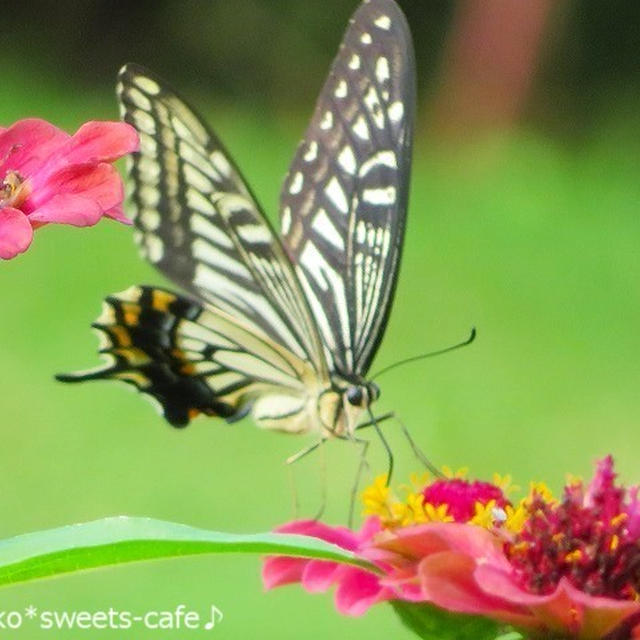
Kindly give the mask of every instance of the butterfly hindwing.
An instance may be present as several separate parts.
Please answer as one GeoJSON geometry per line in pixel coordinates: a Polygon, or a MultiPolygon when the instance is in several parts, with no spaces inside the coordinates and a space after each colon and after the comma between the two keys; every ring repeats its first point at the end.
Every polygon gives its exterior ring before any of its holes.
{"type": "Polygon", "coordinates": [[[287,256],[232,160],[220,141],[191,107],[156,76],[136,65],[127,65],[120,72],[118,90],[124,120],[136,127],[140,136],[140,151],[133,155],[130,172],[134,188],[132,199],[135,207],[134,220],[139,245],[144,255],[169,278],[197,297],[249,324],[284,345],[300,357],[307,358],[320,373],[327,374],[319,336],[299,283],[287,256]]]}
{"type": "Polygon", "coordinates": [[[306,395],[303,379],[311,374],[308,365],[276,344],[244,327],[231,317],[165,290],[151,287],[132,287],[126,291],[109,297],[104,302],[102,314],[93,325],[101,337],[101,353],[108,361],[104,366],[88,371],[58,376],[63,381],[74,382],[92,379],[116,379],[133,385],[159,402],[166,419],[175,426],[183,426],[199,413],[223,417],[230,421],[246,415],[258,397],[276,396],[288,400],[291,409],[301,409],[306,395]]]}
{"type": "Polygon", "coordinates": [[[410,35],[404,16],[393,0],[371,0],[362,4],[353,17],[319,98],[310,124],[295,156],[281,193],[281,223],[284,244],[296,266],[334,369],[349,374],[363,375],[368,370],[385,328],[397,278],[407,210],[415,95],[415,65],[410,35]]]}

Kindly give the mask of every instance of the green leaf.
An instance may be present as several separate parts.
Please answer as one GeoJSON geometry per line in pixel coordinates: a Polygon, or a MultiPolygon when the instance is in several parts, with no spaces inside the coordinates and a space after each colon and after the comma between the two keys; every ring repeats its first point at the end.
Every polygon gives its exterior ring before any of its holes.
{"type": "Polygon", "coordinates": [[[131,517],[113,517],[100,520],[31,533],[0,541],[0,586],[94,568],[145,560],[202,554],[247,553],[266,555],[287,555],[335,561],[362,567],[373,571],[377,569],[344,549],[317,539],[298,535],[272,533],[250,534],[233,534],[216,532],[154,519],[131,517]]]}
{"type": "Polygon", "coordinates": [[[404,624],[421,638],[431,640],[495,640],[500,630],[498,623],[482,617],[452,613],[424,603],[414,603],[399,601],[390,601],[393,608],[404,624]]]}

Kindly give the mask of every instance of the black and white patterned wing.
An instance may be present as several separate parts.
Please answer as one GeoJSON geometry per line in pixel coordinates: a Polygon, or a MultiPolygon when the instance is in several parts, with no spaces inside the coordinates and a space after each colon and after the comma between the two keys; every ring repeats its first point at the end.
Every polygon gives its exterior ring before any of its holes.
{"type": "Polygon", "coordinates": [[[232,316],[209,306],[199,304],[164,289],[135,286],[123,292],[110,296],[104,301],[102,313],[93,325],[100,337],[100,353],[107,362],[103,365],[90,370],[56,376],[60,381],[69,382],[108,379],[118,380],[132,385],[158,402],[164,416],[173,426],[182,427],[200,413],[234,421],[250,412],[263,427],[293,432],[307,431],[311,425],[307,413],[308,389],[317,377],[310,362],[299,358],[282,346],[253,332],[232,316]]]}
{"type": "Polygon", "coordinates": [[[312,120],[298,149],[281,193],[281,222],[284,245],[294,263],[312,309],[334,371],[362,375],[368,370],[384,332],[396,283],[401,254],[408,197],[415,95],[415,62],[410,34],[404,15],[393,0],[365,0],[354,15],[318,100],[312,120]]]}
{"type": "Polygon", "coordinates": [[[273,341],[283,345],[298,357],[308,359],[324,377],[326,365],[319,336],[303,293],[290,261],[235,165],[219,140],[192,108],[156,76],[136,65],[126,65],[119,74],[118,91],[123,119],[136,128],[140,136],[140,151],[133,155],[130,173],[134,186],[133,199],[137,242],[146,258],[168,277],[188,291],[260,332],[273,341]]]}

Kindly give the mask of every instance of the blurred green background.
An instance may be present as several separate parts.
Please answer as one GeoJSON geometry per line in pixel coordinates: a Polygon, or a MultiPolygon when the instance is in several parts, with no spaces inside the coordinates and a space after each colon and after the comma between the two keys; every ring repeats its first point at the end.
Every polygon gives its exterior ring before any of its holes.
{"type": "MultiPolygon", "coordinates": [[[[396,410],[436,465],[469,466],[474,476],[511,472],[519,485],[542,478],[558,490],[567,471],[587,476],[595,458],[611,451],[625,482],[639,482],[640,296],[640,109],[636,31],[639,5],[635,2],[467,1],[407,1],[400,3],[407,12],[417,46],[420,95],[409,220],[399,287],[390,324],[373,370],[397,359],[452,344],[476,325],[479,337],[470,348],[399,369],[381,379],[380,410],[396,410]]],[[[247,420],[233,426],[201,418],[185,431],[171,430],[145,401],[115,383],[67,387],[53,381],[53,374],[95,364],[96,340],[87,327],[98,313],[102,297],[135,283],[160,284],[163,279],[137,257],[128,228],[105,221],[94,229],[48,228],[38,231],[29,253],[0,265],[1,441],[0,537],[115,514],[146,515],[213,529],[249,532],[267,530],[292,517],[290,475],[282,460],[306,444],[306,440],[259,431],[247,420]]],[[[28,116],[41,116],[71,131],[88,119],[117,119],[113,87],[117,68],[130,59],[153,68],[197,104],[226,142],[269,213],[275,215],[280,184],[355,1],[236,0],[40,2],[8,4],[0,40],[0,125],[28,116]]],[[[199,558],[134,565],[5,589],[0,594],[0,611],[34,605],[43,610],[170,610],[180,603],[204,614],[215,603],[226,618],[211,634],[221,638],[320,638],[349,633],[353,637],[407,637],[389,609],[381,605],[359,620],[336,615],[330,596],[311,596],[294,587],[263,594],[257,558],[199,558]]],[[[344,522],[359,455],[352,446],[333,442],[322,454],[307,458],[293,469],[303,515],[312,515],[320,504],[326,476],[328,522],[344,522]]],[[[206,631],[40,631],[28,624],[5,637],[191,638],[206,631]]],[[[397,483],[419,467],[391,423],[385,429],[397,456],[397,483]]],[[[385,470],[382,449],[374,440],[369,461],[375,473],[385,470]]]]}

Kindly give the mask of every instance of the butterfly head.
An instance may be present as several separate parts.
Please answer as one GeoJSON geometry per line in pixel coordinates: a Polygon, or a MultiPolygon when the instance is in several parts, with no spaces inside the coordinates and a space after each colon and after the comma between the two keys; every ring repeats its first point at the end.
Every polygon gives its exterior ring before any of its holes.
{"type": "Polygon", "coordinates": [[[344,394],[347,403],[353,407],[358,407],[364,409],[371,405],[370,404],[378,399],[380,395],[379,387],[374,382],[364,382],[366,383],[352,385],[347,388],[344,394]]]}
{"type": "Polygon", "coordinates": [[[353,434],[361,420],[363,412],[370,411],[370,405],[379,398],[380,392],[378,386],[374,383],[361,380],[350,381],[341,391],[342,401],[342,414],[344,422],[342,423],[340,431],[345,434],[353,434]]]}

